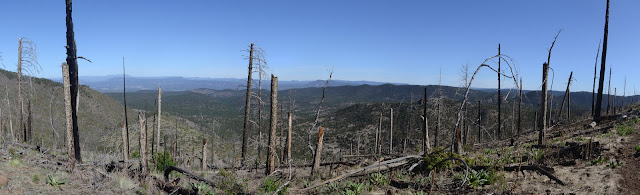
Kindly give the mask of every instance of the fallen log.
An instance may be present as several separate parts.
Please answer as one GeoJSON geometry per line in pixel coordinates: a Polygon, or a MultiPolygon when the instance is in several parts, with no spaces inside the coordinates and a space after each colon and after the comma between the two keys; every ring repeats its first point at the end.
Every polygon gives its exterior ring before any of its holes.
{"type": "Polygon", "coordinates": [[[173,171],[175,171],[181,173],[186,176],[187,176],[192,179],[206,183],[212,187],[216,187],[216,183],[200,177],[183,169],[179,168],[175,166],[169,166],[164,172],[164,178],[165,182],[169,182],[169,174],[173,171]]]}
{"type": "Polygon", "coordinates": [[[292,191],[307,191],[331,182],[337,181],[344,178],[348,177],[361,175],[366,173],[366,174],[374,172],[378,170],[386,170],[407,164],[409,159],[417,159],[422,158],[422,156],[416,155],[410,155],[412,156],[407,156],[399,158],[393,159],[378,163],[365,167],[354,170],[350,172],[319,183],[314,184],[309,187],[302,189],[289,189],[292,191]]]}
{"type": "Polygon", "coordinates": [[[543,166],[529,165],[524,165],[522,166],[512,166],[502,167],[502,169],[499,168],[501,167],[489,166],[477,166],[469,167],[472,169],[477,171],[482,170],[487,170],[491,168],[496,169],[494,170],[513,171],[522,171],[526,170],[531,171],[536,171],[540,173],[541,174],[546,176],[552,180],[557,181],[555,182],[564,186],[565,185],[563,181],[551,174],[552,173],[554,172],[554,169],[550,167],[543,166]]]}

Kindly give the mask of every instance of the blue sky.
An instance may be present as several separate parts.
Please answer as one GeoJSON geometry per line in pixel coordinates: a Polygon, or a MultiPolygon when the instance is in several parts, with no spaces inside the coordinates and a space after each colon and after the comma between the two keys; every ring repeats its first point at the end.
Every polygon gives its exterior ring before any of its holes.
{"type": "MultiPolygon", "coordinates": [[[[498,43],[502,44],[502,53],[516,59],[526,89],[540,89],[541,63],[546,61],[547,51],[557,30],[564,29],[553,50],[551,65],[555,71],[555,90],[564,90],[570,70],[574,72],[573,90],[591,91],[596,51],[603,34],[606,0],[567,0],[513,1],[499,0],[477,1],[379,1],[375,0],[349,1],[233,1],[229,0],[213,1],[75,1],[73,12],[78,53],[94,63],[80,62],[80,74],[90,76],[121,74],[122,56],[126,58],[127,74],[138,76],[169,76],[246,78],[245,50],[252,41],[264,49],[273,73],[283,80],[305,80],[326,79],[330,69],[334,69],[334,78],[345,80],[365,80],[419,84],[437,84],[441,69],[443,85],[459,86],[459,68],[466,63],[473,70],[486,58],[497,54],[498,43]]],[[[35,76],[51,78],[61,74],[59,65],[65,60],[65,20],[64,1],[38,0],[4,1],[0,2],[0,50],[5,68],[15,71],[18,38],[27,37],[39,45],[39,58],[43,71],[35,76]]],[[[632,94],[634,83],[639,84],[637,58],[640,53],[640,11],[640,0],[616,0],[611,2],[607,64],[613,68],[612,86],[622,89],[625,75],[628,81],[627,91],[632,94]]],[[[482,69],[473,87],[496,87],[495,74],[482,69]]],[[[503,79],[503,87],[513,86],[507,79],[503,79]]]]}

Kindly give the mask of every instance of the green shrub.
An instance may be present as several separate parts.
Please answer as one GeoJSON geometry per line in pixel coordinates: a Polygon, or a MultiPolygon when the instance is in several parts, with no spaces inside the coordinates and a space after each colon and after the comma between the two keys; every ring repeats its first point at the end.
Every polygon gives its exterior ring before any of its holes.
{"type": "Polygon", "coordinates": [[[612,161],[607,165],[605,166],[613,169],[615,169],[617,167],[622,166],[623,164],[623,163],[616,159],[614,163],[614,161],[612,161]]]}
{"type": "Polygon", "coordinates": [[[638,145],[637,144],[635,148],[636,154],[640,154],[640,144],[639,144],[638,145]]]}
{"type": "Polygon", "coordinates": [[[199,182],[201,183],[191,183],[191,185],[192,189],[197,190],[195,191],[199,194],[206,195],[214,195],[214,190],[210,188],[211,187],[207,184],[203,182],[199,182]]]}
{"type": "Polygon", "coordinates": [[[390,181],[387,177],[387,176],[381,173],[372,173],[369,180],[372,185],[377,186],[384,186],[388,185],[390,181]]]}
{"type": "Polygon", "coordinates": [[[533,148],[529,153],[532,158],[538,162],[543,160],[545,156],[546,152],[544,149],[541,149],[533,148]]]}
{"type": "Polygon", "coordinates": [[[53,174],[49,174],[48,176],[47,174],[47,185],[55,187],[60,188],[60,186],[65,184],[67,180],[61,179],[56,178],[53,174]]]}
{"type": "Polygon", "coordinates": [[[591,165],[598,165],[603,163],[609,160],[605,158],[603,158],[600,156],[597,157],[599,158],[593,159],[590,161],[591,165]]]}
{"type": "Polygon", "coordinates": [[[445,152],[441,148],[437,148],[433,150],[436,151],[440,151],[438,152],[431,153],[426,156],[425,156],[422,167],[426,169],[426,171],[434,170],[433,169],[435,168],[439,170],[443,168],[448,168],[452,166],[453,164],[451,160],[446,161],[442,162],[444,160],[450,158],[457,158],[462,159],[462,157],[457,154],[453,153],[445,152]]]}
{"type": "Polygon", "coordinates": [[[36,175],[35,173],[32,177],[32,182],[36,184],[39,183],[40,180],[39,176],[40,175],[36,173],[36,175]]]}
{"type": "Polygon", "coordinates": [[[614,129],[615,128],[618,134],[618,135],[622,136],[626,136],[631,134],[635,132],[634,131],[632,127],[630,125],[626,124],[621,124],[623,125],[615,125],[614,129]]]}
{"type": "Polygon", "coordinates": [[[278,181],[276,179],[272,178],[267,178],[264,182],[262,186],[261,185],[260,190],[261,192],[265,192],[267,193],[276,191],[278,189],[280,185],[278,181]]]}
{"type": "Polygon", "coordinates": [[[488,172],[484,169],[479,171],[471,170],[471,172],[468,177],[469,183],[469,185],[473,188],[484,185],[489,184],[489,180],[491,179],[488,172]]]}
{"type": "Polygon", "coordinates": [[[155,160],[156,170],[158,170],[160,172],[164,172],[165,169],[171,166],[175,166],[177,164],[170,154],[170,152],[165,152],[167,153],[157,153],[154,160],[155,160]]]}
{"type": "Polygon", "coordinates": [[[132,158],[135,159],[139,159],[140,158],[140,154],[139,151],[134,151],[131,155],[132,158]]]}
{"type": "Polygon", "coordinates": [[[345,191],[342,192],[343,195],[359,195],[363,192],[365,188],[365,184],[363,183],[355,183],[351,181],[348,181],[346,186],[345,191]]]}

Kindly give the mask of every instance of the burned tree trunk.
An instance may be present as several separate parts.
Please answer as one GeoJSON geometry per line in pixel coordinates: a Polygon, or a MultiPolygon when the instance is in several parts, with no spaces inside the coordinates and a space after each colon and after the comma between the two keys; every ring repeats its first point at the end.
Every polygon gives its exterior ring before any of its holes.
{"type": "Polygon", "coordinates": [[[431,150],[431,146],[429,140],[428,124],[427,111],[427,90],[426,86],[424,90],[423,109],[423,122],[422,126],[423,132],[423,150],[427,155],[431,150]]]}
{"type": "Polygon", "coordinates": [[[570,121],[572,120],[570,120],[571,106],[570,108],[571,104],[571,97],[570,90],[568,90],[567,99],[567,120],[570,121]]]}
{"type": "Polygon", "coordinates": [[[611,71],[612,69],[610,68],[609,80],[608,83],[609,83],[608,85],[607,102],[607,112],[606,110],[607,116],[610,112],[611,98],[610,94],[611,90],[610,92],[611,82],[611,71]]]}
{"type": "Polygon", "coordinates": [[[312,169],[311,174],[312,179],[317,174],[319,167],[320,169],[321,158],[323,143],[324,132],[322,127],[319,127],[318,135],[317,146],[315,151],[312,169]]]}
{"type": "Polygon", "coordinates": [[[286,145],[285,144],[286,148],[285,158],[285,162],[290,160],[291,158],[291,154],[292,136],[292,116],[290,111],[288,114],[288,127],[286,145]]]}
{"type": "Polygon", "coordinates": [[[62,63],[63,79],[64,92],[65,102],[65,108],[66,128],[67,148],[69,159],[69,170],[73,170],[75,166],[76,161],[74,140],[73,131],[73,119],[72,114],[73,110],[70,90],[69,67],[66,63],[62,63]]]}
{"type": "Polygon", "coordinates": [[[522,117],[521,119],[522,109],[522,98],[523,100],[522,94],[523,96],[522,89],[523,89],[522,82],[522,78],[520,78],[520,82],[519,97],[518,113],[517,130],[518,137],[521,131],[521,123],[522,117]]]}
{"type": "Polygon", "coordinates": [[[477,122],[478,130],[477,134],[478,138],[478,143],[481,143],[481,134],[482,136],[481,131],[481,102],[479,99],[477,105],[478,109],[477,122]]]}
{"type": "Polygon", "coordinates": [[[391,108],[390,111],[390,131],[389,138],[390,136],[389,143],[389,154],[392,154],[393,152],[393,108],[391,108]]]}
{"type": "Polygon", "coordinates": [[[591,111],[591,115],[593,118],[594,114],[595,110],[594,111],[595,103],[595,95],[596,77],[598,61],[600,50],[601,43],[599,43],[599,45],[596,57],[594,68],[594,74],[593,81],[592,94],[591,111]]]}
{"type": "Polygon", "coordinates": [[[140,136],[139,140],[140,148],[140,161],[142,177],[144,178],[148,173],[147,149],[147,125],[146,118],[145,114],[141,111],[140,112],[139,110],[138,115],[140,126],[140,136]]]}
{"type": "Polygon", "coordinates": [[[202,149],[202,171],[206,171],[207,169],[207,140],[208,139],[204,138],[202,144],[203,144],[202,149]]]}
{"type": "MultiPolygon", "coordinates": [[[[249,54],[250,52],[249,59],[248,71],[247,88],[246,92],[245,111],[244,117],[243,138],[242,144],[241,165],[244,167],[246,163],[246,158],[248,139],[248,130],[250,125],[249,122],[250,107],[251,91],[251,86],[253,62],[253,58],[254,44],[252,43],[251,42],[249,54]]],[[[272,82],[272,88],[273,86],[273,80],[272,82]]],[[[277,113],[277,107],[276,109],[275,113],[276,111],[277,113]]],[[[275,134],[274,136],[273,140],[274,138],[275,140],[275,134]]],[[[271,124],[274,125],[276,124],[271,124]]],[[[273,113],[272,114],[273,117],[273,113]]]]}
{"type": "Polygon", "coordinates": [[[125,141],[126,141],[126,147],[127,155],[129,154],[130,150],[129,145],[130,147],[129,138],[128,117],[127,113],[126,94],[126,80],[125,69],[124,56],[123,58],[123,95],[124,113],[124,123],[126,130],[126,140],[122,140],[125,141]]]}
{"type": "Polygon", "coordinates": [[[31,103],[29,99],[28,102],[28,106],[27,127],[27,136],[24,137],[28,138],[25,140],[25,142],[30,143],[32,142],[32,116],[31,103]]]}
{"type": "Polygon", "coordinates": [[[23,142],[27,142],[27,134],[23,119],[24,106],[22,92],[22,57],[22,38],[19,38],[19,49],[18,56],[19,54],[18,62],[17,66],[18,66],[17,70],[18,86],[18,94],[20,107],[19,114],[19,126],[23,134],[23,142]]]}
{"type": "MultiPolygon", "coordinates": [[[[497,95],[498,111],[498,139],[502,138],[502,131],[501,108],[501,73],[501,58],[498,58],[498,74],[497,72],[498,78],[498,91],[497,95]]],[[[498,52],[498,56],[502,55],[501,54],[500,47],[500,43],[499,45],[498,52]]]]}
{"type": "MultiPolygon", "coordinates": [[[[161,125],[162,107],[162,91],[161,87],[158,87],[158,101],[157,99],[158,106],[157,110],[158,110],[157,117],[157,121],[156,138],[155,136],[156,142],[156,150],[159,151],[160,151],[159,147],[160,149],[161,125]]],[[[168,143],[164,143],[166,148],[166,144],[168,143]]]]}
{"type": "Polygon", "coordinates": [[[564,95],[562,101],[558,115],[558,119],[562,118],[562,112],[564,107],[565,99],[569,96],[571,80],[572,80],[573,71],[571,71],[570,76],[568,80],[567,87],[564,95]]]}
{"type": "Polygon", "coordinates": [[[280,114],[281,118],[280,123],[280,139],[279,143],[280,151],[280,162],[284,162],[285,156],[284,151],[285,153],[284,142],[284,121],[284,114],[283,104],[281,104],[280,107],[280,114]]]}
{"type": "Polygon", "coordinates": [[[440,102],[438,100],[437,105],[437,123],[434,135],[434,147],[438,147],[438,131],[440,130],[441,124],[440,106],[440,102]]]}
{"type": "Polygon", "coordinates": [[[277,118],[277,111],[278,113],[277,106],[278,102],[277,101],[278,89],[277,91],[278,83],[278,78],[271,74],[271,109],[270,124],[269,143],[268,154],[266,162],[266,170],[265,174],[268,175],[275,171],[276,149],[276,144],[277,118]]]}
{"type": "Polygon", "coordinates": [[[379,154],[383,153],[381,152],[382,146],[381,140],[382,138],[381,130],[382,126],[382,110],[380,113],[379,122],[379,126],[377,132],[377,138],[376,143],[377,153],[379,154]]]}
{"type": "Polygon", "coordinates": [[[604,35],[603,45],[602,56],[600,71],[600,74],[597,100],[596,105],[594,118],[600,118],[601,114],[602,100],[603,87],[606,68],[606,58],[607,44],[608,32],[609,10],[609,0],[607,0],[606,14],[605,18],[604,35]]]}
{"type": "Polygon", "coordinates": [[[123,144],[121,145],[123,146],[122,149],[123,159],[125,162],[129,160],[129,156],[128,149],[129,148],[128,144],[126,140],[127,140],[127,134],[126,129],[124,123],[121,123],[120,126],[121,126],[122,140],[123,144]]]}
{"type": "Polygon", "coordinates": [[[542,124],[540,129],[539,127],[538,145],[542,145],[544,142],[544,133],[546,130],[547,122],[546,124],[547,102],[547,80],[549,65],[548,63],[544,63],[543,66],[542,87],[541,100],[541,104],[540,113],[542,113],[542,115],[539,120],[538,124],[542,124]]]}

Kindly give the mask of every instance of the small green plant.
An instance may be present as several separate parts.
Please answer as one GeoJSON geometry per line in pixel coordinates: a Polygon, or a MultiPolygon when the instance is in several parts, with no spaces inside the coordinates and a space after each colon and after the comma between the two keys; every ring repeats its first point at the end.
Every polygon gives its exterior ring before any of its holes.
{"type": "Polygon", "coordinates": [[[605,159],[607,158],[603,158],[600,156],[597,157],[599,158],[593,159],[590,161],[591,165],[599,165],[609,160],[605,159]]]}
{"type": "Polygon", "coordinates": [[[618,135],[622,136],[626,136],[631,134],[635,132],[634,131],[632,127],[630,125],[626,124],[621,124],[623,125],[615,125],[614,129],[615,128],[618,134],[618,135]]]}
{"type": "Polygon", "coordinates": [[[33,175],[32,178],[32,182],[36,184],[40,182],[39,173],[38,175],[37,173],[33,175]]]}
{"type": "Polygon", "coordinates": [[[155,158],[156,170],[158,170],[160,172],[164,172],[165,169],[171,166],[175,166],[177,164],[173,158],[171,156],[170,152],[165,152],[167,153],[157,153],[157,154],[155,158]]]}
{"type": "Polygon", "coordinates": [[[471,170],[471,174],[470,172],[468,179],[469,181],[469,185],[473,188],[484,185],[489,184],[490,175],[489,174],[485,169],[479,171],[471,170]]]}
{"type": "Polygon", "coordinates": [[[9,165],[12,167],[16,168],[22,166],[22,163],[20,159],[16,158],[13,159],[12,158],[9,162],[9,165]]]}
{"type": "Polygon", "coordinates": [[[121,189],[125,189],[130,190],[128,189],[133,189],[135,186],[134,182],[128,177],[126,176],[119,176],[118,178],[117,176],[118,187],[121,189]]]}
{"type": "Polygon", "coordinates": [[[60,186],[66,184],[66,180],[62,179],[60,179],[56,178],[53,174],[48,174],[47,177],[47,185],[59,188],[60,190],[60,186]]]}
{"type": "Polygon", "coordinates": [[[430,153],[429,155],[425,156],[423,163],[422,168],[428,171],[430,171],[436,168],[439,170],[444,168],[448,168],[452,166],[453,164],[451,160],[443,161],[450,158],[456,158],[461,159],[463,158],[459,155],[455,153],[444,152],[443,148],[439,147],[439,148],[434,149],[434,151],[440,151],[438,152],[430,153]]]}
{"type": "Polygon", "coordinates": [[[199,182],[201,183],[191,183],[191,187],[199,194],[206,195],[214,195],[214,190],[210,188],[211,187],[207,184],[203,182],[199,182]]]}
{"type": "Polygon", "coordinates": [[[543,149],[541,149],[533,148],[529,153],[533,158],[534,159],[539,162],[540,161],[542,161],[544,159],[546,151],[543,149]]]}
{"type": "Polygon", "coordinates": [[[355,183],[351,181],[348,181],[346,187],[345,191],[342,192],[343,195],[359,195],[364,191],[365,187],[364,183],[355,183]]]}
{"type": "Polygon", "coordinates": [[[613,169],[615,169],[617,167],[622,166],[623,164],[623,163],[616,159],[614,163],[614,161],[612,161],[607,165],[605,166],[613,169]]]}
{"type": "Polygon", "coordinates": [[[260,190],[261,192],[265,192],[267,193],[276,191],[279,187],[280,186],[279,181],[273,178],[267,178],[264,182],[262,186],[261,185],[260,190]]]}
{"type": "Polygon", "coordinates": [[[131,155],[132,158],[135,159],[139,159],[140,158],[140,154],[139,151],[134,151],[131,155]]]}
{"type": "Polygon", "coordinates": [[[636,154],[640,154],[640,144],[639,144],[638,145],[637,144],[635,148],[636,154]]]}
{"type": "Polygon", "coordinates": [[[468,144],[464,144],[466,145],[463,145],[463,150],[466,151],[470,151],[472,148],[472,146],[468,144]]]}
{"type": "Polygon", "coordinates": [[[372,173],[369,180],[372,185],[377,186],[384,186],[388,185],[390,181],[387,177],[387,176],[381,173],[372,173]]]}

